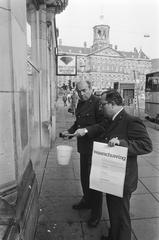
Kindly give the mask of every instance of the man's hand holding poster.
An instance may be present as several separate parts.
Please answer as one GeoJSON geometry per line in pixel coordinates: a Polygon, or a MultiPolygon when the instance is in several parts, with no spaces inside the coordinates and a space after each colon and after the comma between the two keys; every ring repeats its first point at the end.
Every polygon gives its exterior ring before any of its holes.
{"type": "Polygon", "coordinates": [[[92,161],[91,171],[90,178],[90,188],[117,196],[122,197],[123,195],[124,182],[125,178],[126,166],[127,158],[127,154],[128,148],[119,146],[109,147],[107,144],[98,142],[94,142],[93,148],[92,161]]]}

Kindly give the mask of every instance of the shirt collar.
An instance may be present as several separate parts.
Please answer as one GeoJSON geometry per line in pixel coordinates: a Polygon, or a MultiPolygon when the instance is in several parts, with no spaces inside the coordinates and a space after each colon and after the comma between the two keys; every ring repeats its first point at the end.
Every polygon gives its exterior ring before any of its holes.
{"type": "Polygon", "coordinates": [[[123,109],[123,107],[112,117],[112,121],[114,121],[117,116],[123,109]]]}

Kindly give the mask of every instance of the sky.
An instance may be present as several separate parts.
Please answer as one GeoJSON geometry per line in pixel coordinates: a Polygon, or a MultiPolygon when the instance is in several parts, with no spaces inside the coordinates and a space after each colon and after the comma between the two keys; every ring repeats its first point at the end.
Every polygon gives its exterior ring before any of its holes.
{"type": "Polygon", "coordinates": [[[109,34],[110,38],[110,44],[118,46],[118,50],[123,51],[133,51],[135,47],[139,50],[141,48],[148,57],[152,59],[155,58],[159,58],[159,0],[90,0],[68,0],[68,5],[62,13],[56,15],[56,25],[59,30],[59,39],[62,39],[62,45],[83,47],[84,42],[87,41],[87,47],[91,47],[93,43],[93,26],[103,23],[110,26],[110,30],[109,34]],[[102,22],[100,17],[103,14],[104,18],[102,22]],[[148,36],[150,37],[144,37],[144,35],[148,36]]]}

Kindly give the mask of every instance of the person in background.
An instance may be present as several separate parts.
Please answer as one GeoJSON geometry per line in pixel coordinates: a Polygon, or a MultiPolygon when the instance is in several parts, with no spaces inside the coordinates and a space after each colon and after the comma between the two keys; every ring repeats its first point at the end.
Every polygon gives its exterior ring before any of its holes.
{"type": "Polygon", "coordinates": [[[101,237],[101,240],[131,240],[131,232],[130,207],[130,200],[132,193],[136,190],[137,186],[138,178],[138,173],[137,156],[140,155],[150,153],[152,150],[152,143],[150,139],[145,126],[141,120],[137,117],[132,116],[127,113],[126,112],[123,107],[123,101],[121,96],[116,90],[112,90],[105,93],[103,93],[101,97],[101,103],[105,117],[110,118],[109,124],[104,127],[104,123],[86,127],[86,128],[76,130],[76,135],[83,136],[94,137],[98,132],[100,135],[102,127],[104,133],[101,137],[100,141],[108,143],[109,146],[113,147],[116,145],[127,147],[128,149],[126,172],[123,197],[121,198],[110,194],[106,194],[106,198],[110,222],[110,226],[109,233],[108,237],[104,236],[101,237]]]}
{"type": "MultiPolygon", "coordinates": [[[[77,203],[73,205],[73,209],[77,210],[84,209],[91,209],[91,214],[88,220],[88,227],[96,227],[101,219],[102,209],[102,193],[91,189],[89,189],[89,178],[91,165],[91,161],[93,144],[93,138],[88,138],[88,136],[79,136],[77,139],[77,149],[80,154],[80,178],[83,192],[83,196],[81,200],[77,203]]],[[[95,96],[92,93],[91,83],[88,81],[79,81],[76,85],[76,90],[78,94],[79,99],[75,113],[76,119],[73,125],[67,130],[66,130],[61,134],[66,137],[70,133],[74,133],[79,128],[85,128],[86,126],[90,126],[94,124],[102,121],[103,117],[102,113],[99,108],[99,99],[95,96]]]]}
{"type": "Polygon", "coordinates": [[[63,98],[64,107],[67,106],[67,96],[65,92],[63,95],[63,97],[62,100],[63,98]]]}
{"type": "Polygon", "coordinates": [[[71,96],[71,102],[72,114],[75,115],[75,111],[77,106],[78,100],[78,95],[76,91],[74,90],[71,96]]]}
{"type": "Polygon", "coordinates": [[[71,102],[71,93],[70,91],[67,95],[67,100],[70,105],[71,102]]]}

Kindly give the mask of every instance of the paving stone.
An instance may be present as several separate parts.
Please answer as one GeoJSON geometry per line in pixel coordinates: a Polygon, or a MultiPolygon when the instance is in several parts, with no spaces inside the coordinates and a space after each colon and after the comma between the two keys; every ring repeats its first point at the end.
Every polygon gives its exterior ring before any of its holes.
{"type": "Polygon", "coordinates": [[[45,180],[45,178],[47,178],[46,180],[50,180],[49,181],[56,179],[69,180],[69,179],[72,180],[76,179],[75,178],[75,177],[74,173],[73,168],[69,168],[66,166],[58,166],[60,167],[48,168],[45,170],[45,175],[44,182],[45,180]]]}
{"type": "Polygon", "coordinates": [[[146,159],[142,156],[138,156],[137,160],[138,159],[137,163],[138,161],[138,166],[150,166],[150,163],[146,160],[148,159],[146,159]]]}
{"type": "Polygon", "coordinates": [[[159,165],[159,153],[158,152],[154,152],[153,150],[153,152],[147,155],[145,155],[144,159],[149,163],[152,165],[159,165]]]}
{"type": "Polygon", "coordinates": [[[132,195],[130,207],[131,217],[131,219],[144,218],[148,218],[159,217],[159,202],[155,200],[155,198],[150,194],[140,194],[136,195],[132,195]]]}
{"type": "Polygon", "coordinates": [[[57,168],[59,166],[57,160],[55,159],[50,158],[49,160],[48,158],[47,164],[47,168],[52,168],[56,167],[57,168]]]}
{"type": "Polygon", "coordinates": [[[132,227],[138,240],[159,240],[159,218],[154,218],[150,219],[144,219],[136,220],[132,220],[132,227]]]}
{"type": "Polygon", "coordinates": [[[41,192],[42,195],[49,195],[53,197],[56,196],[64,196],[62,197],[71,196],[81,196],[82,194],[81,190],[81,186],[79,182],[80,181],[67,180],[55,179],[53,180],[48,178],[43,184],[41,192]]]}
{"type": "Polygon", "coordinates": [[[139,179],[137,189],[132,193],[135,194],[142,194],[149,193],[147,189],[145,187],[139,179]]]}
{"type": "Polygon", "coordinates": [[[42,211],[41,211],[45,216],[45,217],[49,219],[49,221],[60,222],[80,222],[81,220],[79,213],[80,212],[72,209],[72,205],[80,200],[80,198],[62,197],[52,197],[49,195],[47,196],[42,196],[40,199],[40,207],[42,211]]]}
{"type": "Polygon", "coordinates": [[[159,177],[150,177],[146,178],[142,178],[141,181],[149,190],[151,192],[158,192],[159,194],[159,177]]]}
{"type": "Polygon", "coordinates": [[[76,167],[77,168],[73,168],[74,172],[74,175],[76,180],[80,180],[80,169],[76,167]]]}
{"type": "Polygon", "coordinates": [[[153,166],[139,166],[138,170],[139,168],[139,172],[138,175],[139,173],[139,178],[146,177],[159,176],[159,170],[153,166]]]}
{"type": "Polygon", "coordinates": [[[153,195],[159,202],[159,193],[153,193],[153,195]]]}
{"type": "Polygon", "coordinates": [[[83,234],[81,228],[81,224],[79,223],[75,223],[72,222],[68,223],[59,223],[49,224],[51,225],[47,227],[39,226],[36,236],[36,239],[41,240],[82,240],[83,238],[83,234]]]}

